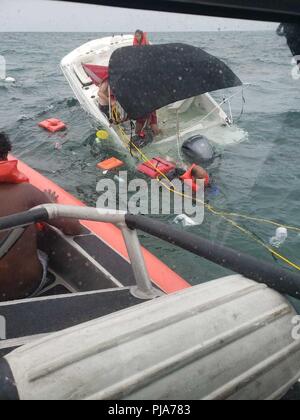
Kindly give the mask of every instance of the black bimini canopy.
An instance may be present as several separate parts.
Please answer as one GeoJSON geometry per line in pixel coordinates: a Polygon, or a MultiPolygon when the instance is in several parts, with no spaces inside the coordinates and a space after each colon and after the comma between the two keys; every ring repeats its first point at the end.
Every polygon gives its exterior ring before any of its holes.
{"type": "Polygon", "coordinates": [[[130,118],[135,119],[147,116],[152,112],[174,102],[221,89],[238,86],[242,84],[240,80],[225,63],[199,48],[184,44],[169,44],[125,47],[117,49],[112,55],[109,67],[109,76],[111,89],[115,96],[130,118]]]}

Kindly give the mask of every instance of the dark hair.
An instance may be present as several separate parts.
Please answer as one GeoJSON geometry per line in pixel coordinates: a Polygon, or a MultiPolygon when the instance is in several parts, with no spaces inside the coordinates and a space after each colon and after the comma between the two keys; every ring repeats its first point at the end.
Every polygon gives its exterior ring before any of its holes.
{"type": "Polygon", "coordinates": [[[141,30],[140,29],[136,30],[135,34],[137,35],[138,34],[142,35],[145,33],[141,30]]]}
{"type": "Polygon", "coordinates": [[[0,132],[0,160],[6,160],[9,152],[12,150],[12,146],[8,136],[3,132],[0,132]]]}

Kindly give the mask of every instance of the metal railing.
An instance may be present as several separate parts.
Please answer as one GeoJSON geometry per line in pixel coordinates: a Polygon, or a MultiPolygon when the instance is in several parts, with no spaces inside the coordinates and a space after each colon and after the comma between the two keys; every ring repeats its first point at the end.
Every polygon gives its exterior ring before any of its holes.
{"type": "Polygon", "coordinates": [[[140,243],[136,230],[128,228],[125,220],[126,212],[119,212],[87,207],[64,206],[48,204],[34,209],[35,210],[41,209],[46,210],[50,221],[51,220],[59,218],[67,218],[107,223],[111,223],[120,228],[122,233],[136,282],[136,286],[132,287],[131,290],[132,295],[140,299],[149,300],[160,296],[164,293],[153,287],[145,262],[140,243]]]}
{"type": "Polygon", "coordinates": [[[53,204],[47,204],[35,208],[29,211],[10,216],[0,218],[0,231],[12,229],[38,222],[45,222],[59,218],[68,218],[114,224],[121,229],[135,278],[136,284],[131,290],[133,295],[141,299],[154,299],[163,293],[153,287],[145,262],[137,231],[139,230],[172,244],[230,270],[260,283],[264,283],[278,292],[300,299],[300,276],[296,273],[271,263],[260,260],[235,250],[215,243],[190,233],[181,231],[158,221],[142,216],[136,216],[126,213],[94,208],[73,206],[65,206],[53,204]]]}
{"type": "Polygon", "coordinates": [[[123,236],[134,275],[136,285],[131,288],[132,295],[140,299],[147,300],[161,296],[163,293],[153,286],[146,266],[142,250],[136,230],[129,229],[125,220],[126,212],[119,212],[87,207],[68,206],[53,204],[46,204],[35,208],[27,212],[2,218],[0,220],[0,229],[1,231],[28,225],[40,221],[50,221],[55,219],[62,218],[85,220],[113,224],[120,228],[123,236]]]}

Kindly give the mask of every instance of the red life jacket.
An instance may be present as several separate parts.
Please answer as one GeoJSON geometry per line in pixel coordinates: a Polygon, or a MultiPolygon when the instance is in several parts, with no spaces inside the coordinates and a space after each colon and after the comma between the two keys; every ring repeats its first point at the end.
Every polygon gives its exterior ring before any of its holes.
{"type": "Polygon", "coordinates": [[[161,174],[166,174],[172,170],[175,169],[175,165],[159,157],[156,157],[152,159],[151,160],[139,165],[137,169],[140,172],[148,176],[153,179],[155,179],[161,176],[163,175],[161,174]]]}
{"type": "Polygon", "coordinates": [[[0,164],[0,183],[15,184],[27,183],[29,182],[29,178],[18,170],[17,166],[19,161],[15,160],[11,160],[9,161],[1,161],[0,164]]]}
{"type": "Polygon", "coordinates": [[[65,129],[67,128],[65,123],[58,119],[52,118],[41,122],[40,124],[39,122],[39,127],[43,128],[50,132],[54,133],[65,129]]]}
{"type": "MultiPolygon", "coordinates": [[[[186,173],[182,176],[180,178],[183,182],[190,186],[193,191],[196,192],[199,190],[199,186],[192,176],[192,173],[193,169],[198,165],[194,164],[193,164],[186,173]]],[[[206,189],[209,186],[210,182],[210,178],[207,172],[206,173],[204,180],[204,185],[206,189]]]]}
{"type": "Polygon", "coordinates": [[[141,43],[140,44],[136,36],[134,38],[133,44],[134,46],[143,45],[149,45],[148,37],[147,36],[147,32],[146,34],[144,31],[143,36],[141,43]]]}

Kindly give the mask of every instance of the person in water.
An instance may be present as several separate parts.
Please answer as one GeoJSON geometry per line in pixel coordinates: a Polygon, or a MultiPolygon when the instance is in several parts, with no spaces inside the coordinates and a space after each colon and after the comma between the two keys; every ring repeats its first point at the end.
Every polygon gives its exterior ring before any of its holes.
{"type": "Polygon", "coordinates": [[[146,33],[141,30],[137,29],[139,30],[136,30],[134,37],[133,45],[135,46],[142,45],[149,45],[149,43],[148,38],[146,33]]]}
{"type": "Polygon", "coordinates": [[[204,182],[205,187],[209,187],[210,185],[210,178],[206,170],[200,166],[195,164],[191,171],[192,180],[196,183],[198,179],[199,180],[203,180],[204,182]]]}
{"type": "Polygon", "coordinates": [[[177,178],[182,181],[191,179],[192,185],[196,185],[198,180],[204,181],[205,188],[210,187],[211,183],[210,177],[207,171],[199,165],[194,164],[189,167],[182,163],[177,162],[168,156],[167,155],[166,160],[175,166],[175,170],[174,170],[167,176],[171,181],[177,178]]]}
{"type": "MultiPolygon", "coordinates": [[[[10,232],[0,232],[0,301],[20,299],[34,296],[41,291],[47,280],[47,256],[37,249],[37,230],[35,226],[31,224],[24,232],[10,249],[6,240],[10,232]]],[[[8,216],[17,213],[27,211],[36,206],[44,204],[57,202],[58,196],[52,191],[43,192],[31,185],[27,177],[18,170],[17,165],[17,161],[8,160],[8,155],[12,148],[11,142],[5,133],[0,133],[0,217],[8,216]]],[[[77,235],[82,232],[82,228],[79,222],[74,220],[59,219],[48,222],[62,231],[67,235],[77,235]]]]}

